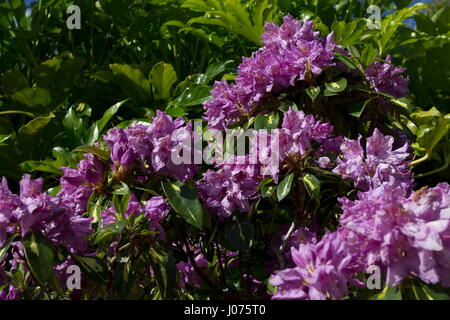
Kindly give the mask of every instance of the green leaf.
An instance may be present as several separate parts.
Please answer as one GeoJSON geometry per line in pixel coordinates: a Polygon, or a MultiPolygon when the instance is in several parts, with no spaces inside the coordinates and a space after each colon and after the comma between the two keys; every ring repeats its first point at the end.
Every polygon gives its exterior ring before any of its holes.
{"type": "Polygon", "coordinates": [[[333,92],[332,92],[326,88],[324,91],[324,96],[328,97],[331,96],[335,96],[338,94],[333,92]]]}
{"type": "Polygon", "coordinates": [[[81,141],[83,137],[84,132],[85,132],[83,123],[83,119],[77,114],[73,107],[71,107],[66,114],[66,115],[63,120],[63,124],[69,134],[78,141],[81,141]]]}
{"type": "Polygon", "coordinates": [[[0,146],[5,146],[8,144],[4,143],[12,137],[12,135],[10,134],[8,135],[0,135],[0,146]]]}
{"type": "Polygon", "coordinates": [[[39,232],[35,231],[32,231],[26,235],[22,241],[24,248],[26,260],[29,267],[31,271],[34,276],[40,283],[44,284],[51,280],[53,273],[53,267],[55,258],[52,244],[39,232]]]}
{"type": "Polygon", "coordinates": [[[352,70],[354,70],[358,68],[354,61],[349,57],[346,56],[339,52],[335,52],[336,56],[337,60],[338,60],[343,63],[349,68],[352,70]]]}
{"type": "Polygon", "coordinates": [[[317,87],[310,87],[306,89],[305,90],[309,97],[314,101],[319,95],[321,90],[320,86],[315,86],[317,87]]]}
{"type": "Polygon", "coordinates": [[[105,127],[111,119],[118,111],[121,106],[129,100],[130,99],[126,99],[115,104],[113,106],[106,110],[101,119],[97,121],[90,127],[85,144],[90,145],[91,145],[96,141],[98,140],[100,134],[101,134],[105,127]]]}
{"type": "Polygon", "coordinates": [[[450,129],[450,116],[445,116],[434,120],[428,125],[422,125],[419,127],[420,131],[416,142],[423,148],[428,156],[430,156],[434,149],[441,140],[446,136],[450,129]]]}
{"type": "Polygon", "coordinates": [[[372,99],[367,99],[369,100],[362,100],[356,101],[350,104],[350,106],[348,109],[349,116],[350,115],[354,117],[359,118],[364,111],[367,105],[371,100],[372,99]]]}
{"type": "MultiPolygon", "coordinates": [[[[61,131],[60,121],[53,121],[56,116],[52,113],[49,115],[36,118],[20,128],[15,140],[11,140],[10,147],[8,154],[3,155],[5,162],[12,162],[16,172],[19,170],[18,165],[22,162],[28,159],[44,159],[47,155],[48,149],[51,145],[56,133],[61,131]]],[[[4,163],[0,166],[0,170],[7,170],[8,165],[4,163]]]]}
{"type": "Polygon", "coordinates": [[[276,14],[277,8],[274,4],[267,0],[262,0],[257,2],[250,12],[247,10],[248,5],[243,3],[239,0],[216,1],[210,2],[210,0],[187,0],[183,2],[182,7],[188,8],[193,11],[201,12],[202,16],[193,18],[188,21],[188,25],[197,24],[207,24],[222,27],[233,34],[237,34],[242,36],[258,45],[261,43],[261,35],[264,30],[264,21],[272,21],[276,14]]]}
{"type": "Polygon", "coordinates": [[[38,171],[56,174],[57,175],[62,175],[62,171],[57,167],[53,165],[53,161],[39,161],[29,160],[20,164],[20,168],[25,172],[29,172],[29,173],[33,172],[38,171]]]}
{"type": "Polygon", "coordinates": [[[206,101],[210,99],[211,95],[210,96],[211,86],[198,86],[193,88],[187,88],[181,95],[171,102],[171,105],[174,105],[176,107],[186,107],[200,105],[206,101]]]}
{"type": "Polygon", "coordinates": [[[361,59],[362,63],[366,66],[370,65],[378,55],[378,50],[373,48],[373,46],[369,44],[370,45],[366,45],[363,51],[362,50],[361,59]]]}
{"type": "Polygon", "coordinates": [[[318,199],[320,194],[321,184],[319,179],[315,176],[311,174],[306,174],[300,179],[302,179],[307,190],[311,198],[318,199]]]}
{"type": "Polygon", "coordinates": [[[98,225],[102,225],[102,203],[105,197],[101,196],[100,195],[96,201],[95,199],[97,195],[97,193],[96,192],[92,192],[91,196],[89,198],[87,208],[87,212],[89,217],[93,217],[92,223],[98,223],[98,225]]]}
{"type": "Polygon", "coordinates": [[[113,64],[110,67],[114,75],[113,82],[120,86],[127,96],[132,98],[140,103],[145,104],[151,101],[150,88],[150,83],[143,75],[142,71],[129,65],[113,64]]]}
{"type": "Polygon", "coordinates": [[[167,114],[172,117],[182,117],[188,114],[186,112],[184,107],[179,105],[168,105],[168,107],[164,110],[166,114],[167,114]]]}
{"type": "Polygon", "coordinates": [[[277,195],[278,201],[280,201],[284,199],[290,192],[292,185],[292,184],[294,177],[294,173],[291,173],[283,179],[277,188],[277,195]]]}
{"type": "Polygon", "coordinates": [[[412,109],[410,100],[406,98],[393,98],[389,100],[395,105],[401,107],[402,110],[407,112],[408,114],[411,110],[412,109]]]}
{"type": "Polygon", "coordinates": [[[273,178],[266,178],[262,180],[259,186],[260,191],[261,189],[261,194],[263,197],[264,198],[270,197],[274,192],[277,188],[277,186],[272,184],[273,182],[273,178]]]}
{"type": "Polygon", "coordinates": [[[383,290],[377,297],[376,299],[379,300],[402,300],[402,298],[401,291],[399,287],[388,287],[386,286],[383,290]]]}
{"type": "Polygon", "coordinates": [[[88,278],[97,283],[106,283],[108,276],[108,271],[107,267],[106,262],[101,259],[97,257],[86,256],[78,255],[70,252],[70,255],[74,261],[88,278]]]}
{"type": "Polygon", "coordinates": [[[420,285],[414,285],[413,288],[414,293],[418,296],[418,299],[423,300],[450,300],[449,294],[446,293],[438,289],[436,289],[431,286],[427,285],[423,283],[420,283],[420,285]]]}
{"type": "Polygon", "coordinates": [[[265,114],[258,114],[256,117],[254,125],[255,129],[258,130],[264,129],[268,130],[272,130],[277,128],[279,124],[279,116],[278,112],[271,112],[273,113],[265,114]]]}
{"type": "Polygon", "coordinates": [[[61,188],[61,187],[59,184],[58,186],[47,189],[47,191],[46,191],[49,195],[56,196],[59,192],[61,188]]]}
{"type": "Polygon", "coordinates": [[[20,143],[21,143],[22,137],[31,137],[48,125],[48,123],[56,116],[52,113],[51,113],[47,116],[38,117],[32,120],[25,125],[20,128],[18,132],[19,142],[20,143]]]}
{"type": "Polygon", "coordinates": [[[133,270],[131,258],[128,255],[123,257],[118,257],[118,262],[116,266],[115,272],[115,276],[113,281],[114,283],[114,287],[120,299],[123,300],[128,298],[134,283],[134,275],[135,271],[133,270]]]}
{"type": "Polygon", "coordinates": [[[15,239],[17,237],[16,235],[12,235],[3,245],[0,249],[0,261],[4,260],[3,259],[3,258],[9,249],[12,243],[15,239]]]}
{"type": "Polygon", "coordinates": [[[356,47],[350,44],[348,44],[347,46],[349,53],[350,51],[351,56],[358,58],[360,58],[360,54],[356,47]]]}
{"type": "Polygon", "coordinates": [[[209,81],[213,80],[218,76],[226,71],[228,66],[234,62],[233,60],[226,60],[228,61],[213,63],[208,65],[207,69],[204,74],[200,75],[197,81],[198,84],[205,84],[209,83],[209,81]]]}
{"type": "Polygon", "coordinates": [[[411,118],[412,118],[419,124],[423,124],[432,122],[434,119],[442,117],[441,113],[437,108],[433,107],[426,111],[417,111],[411,114],[411,118]]]}
{"type": "Polygon", "coordinates": [[[162,62],[160,62],[154,65],[150,73],[149,81],[153,87],[155,99],[166,99],[170,97],[171,89],[173,85],[177,80],[177,76],[175,71],[172,65],[162,62]]]}
{"type": "Polygon", "coordinates": [[[12,95],[16,92],[30,87],[27,80],[23,74],[18,70],[16,69],[11,69],[13,70],[8,70],[0,79],[0,83],[2,86],[3,91],[8,95],[12,95]]]}
{"type": "Polygon", "coordinates": [[[162,299],[167,299],[175,289],[177,285],[177,271],[175,261],[173,256],[165,250],[158,248],[152,247],[150,250],[150,262],[152,266],[152,270],[154,271],[155,279],[162,299]]]}
{"type": "Polygon", "coordinates": [[[198,196],[197,191],[191,188],[183,182],[178,181],[174,182],[168,181],[163,181],[162,186],[169,202],[173,208],[181,218],[198,229],[204,229],[208,223],[207,216],[204,211],[198,196]]]}
{"type": "Polygon", "coordinates": [[[130,200],[131,192],[128,186],[128,185],[121,181],[122,187],[118,189],[113,192],[113,203],[115,211],[124,219],[125,219],[125,215],[128,208],[129,200],[130,200]],[[119,196],[121,196],[121,198],[119,201],[119,196]]]}
{"type": "Polygon", "coordinates": [[[344,78],[342,78],[338,80],[333,82],[325,82],[326,89],[331,92],[334,93],[336,93],[341,92],[345,90],[347,86],[347,80],[344,78]]]}
{"type": "Polygon", "coordinates": [[[276,190],[277,190],[277,186],[275,185],[266,185],[262,187],[261,188],[261,196],[262,194],[263,198],[267,198],[273,195],[276,190]]]}
{"type": "Polygon", "coordinates": [[[110,156],[109,152],[106,151],[97,147],[91,146],[80,146],[74,150],[74,152],[89,153],[91,153],[98,157],[100,159],[107,161],[109,160],[110,156]]]}
{"type": "Polygon", "coordinates": [[[226,243],[229,248],[233,250],[237,250],[243,252],[247,252],[250,250],[251,246],[254,236],[254,231],[253,226],[250,220],[244,215],[237,218],[230,219],[225,223],[224,230],[224,234],[226,243]]]}

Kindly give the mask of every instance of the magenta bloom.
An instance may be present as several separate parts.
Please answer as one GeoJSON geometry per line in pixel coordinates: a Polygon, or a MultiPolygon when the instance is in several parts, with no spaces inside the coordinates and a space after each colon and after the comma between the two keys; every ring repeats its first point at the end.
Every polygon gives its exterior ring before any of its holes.
{"type": "Polygon", "coordinates": [[[18,196],[11,193],[4,178],[0,190],[2,197],[0,204],[0,246],[6,239],[8,234],[17,230],[16,227],[20,227],[20,232],[23,237],[31,230],[37,230],[43,232],[47,238],[57,245],[62,245],[74,252],[84,252],[87,248],[87,243],[85,236],[91,233],[91,228],[90,226],[91,218],[85,218],[73,211],[71,207],[66,207],[61,199],[57,196],[52,196],[42,191],[43,179],[31,179],[30,175],[25,174],[20,182],[20,195],[18,196]]]}
{"type": "Polygon", "coordinates": [[[277,183],[278,181],[279,167],[289,159],[294,161],[313,149],[313,142],[325,145],[317,150],[318,155],[328,152],[334,151],[333,147],[329,146],[330,141],[337,142],[336,138],[331,138],[333,131],[333,126],[315,119],[313,115],[307,115],[302,111],[294,111],[291,107],[284,115],[284,117],[281,128],[273,130],[269,133],[262,131],[256,131],[256,141],[252,146],[251,155],[257,160],[260,165],[264,176],[272,176],[277,183]]]}
{"type": "Polygon", "coordinates": [[[128,177],[132,172],[133,167],[135,163],[137,156],[133,150],[129,142],[127,133],[122,129],[114,128],[109,130],[107,134],[104,139],[108,144],[110,150],[113,176],[119,180],[122,180],[128,177]]]}
{"type": "Polygon", "coordinates": [[[290,250],[295,267],[282,270],[275,273],[270,280],[270,284],[278,288],[272,298],[276,300],[293,299],[312,300],[339,299],[348,295],[348,285],[355,282],[351,277],[358,269],[358,265],[355,261],[354,257],[347,250],[345,241],[340,237],[339,233],[335,232],[326,234],[316,245],[309,243],[299,245],[298,249],[294,247],[290,250]]]}
{"type": "Polygon", "coordinates": [[[304,21],[296,20],[289,15],[284,18],[283,24],[278,26],[272,22],[266,23],[265,32],[262,37],[264,46],[254,53],[248,58],[244,57],[238,69],[238,73],[234,84],[230,85],[224,80],[216,83],[211,93],[214,98],[204,103],[205,111],[205,118],[208,122],[208,128],[224,129],[236,121],[242,115],[252,112],[255,107],[269,100],[272,94],[276,94],[289,87],[294,86],[297,80],[311,79],[321,74],[326,67],[333,66],[334,51],[337,47],[334,42],[332,33],[323,39],[317,38],[318,33],[312,30],[312,21],[304,21]]]}
{"type": "Polygon", "coordinates": [[[434,284],[440,282],[445,286],[449,286],[449,262],[450,243],[449,239],[450,233],[450,186],[446,184],[440,184],[436,187],[431,189],[424,189],[417,191],[407,198],[406,192],[399,187],[391,184],[384,184],[379,187],[358,194],[358,200],[352,201],[345,198],[340,199],[344,214],[340,217],[341,228],[339,232],[346,241],[350,249],[360,256],[360,261],[364,261],[366,266],[377,265],[385,269],[387,276],[387,284],[391,286],[397,285],[407,276],[411,274],[418,276],[425,282],[434,284]]]}
{"type": "Polygon", "coordinates": [[[94,189],[102,189],[104,181],[106,177],[106,166],[104,162],[100,160],[92,154],[85,154],[86,159],[82,160],[78,163],[77,169],[66,167],[61,169],[64,173],[60,180],[61,189],[58,195],[64,205],[72,210],[77,214],[82,214],[86,211],[87,203],[91,194],[94,189]]]}
{"type": "Polygon", "coordinates": [[[193,133],[191,124],[185,125],[183,118],[173,119],[162,111],[157,110],[157,114],[151,124],[135,124],[123,130],[114,128],[109,131],[105,138],[110,146],[113,173],[117,178],[122,179],[134,174],[138,180],[144,181],[149,173],[155,172],[169,176],[182,181],[190,179],[199,168],[193,164],[193,133]],[[189,161],[184,162],[184,158],[178,163],[174,163],[172,156],[177,155],[184,156],[177,150],[183,150],[189,154],[189,161]]]}
{"type": "Polygon", "coordinates": [[[342,157],[337,160],[338,165],[333,171],[345,178],[350,178],[354,180],[355,186],[363,190],[367,190],[381,185],[384,183],[390,183],[401,184],[404,189],[408,190],[412,184],[412,175],[408,167],[410,155],[409,151],[409,144],[405,143],[403,147],[393,150],[394,137],[389,136],[385,136],[376,128],[373,135],[367,139],[365,151],[361,143],[361,137],[356,140],[352,140],[345,138],[341,146],[342,157]]]}
{"type": "Polygon", "coordinates": [[[145,207],[144,216],[150,220],[149,230],[155,231],[159,233],[158,237],[161,241],[165,239],[165,233],[163,228],[161,224],[166,217],[170,211],[170,207],[165,199],[161,196],[156,196],[149,199],[146,203],[145,207]]]}
{"type": "Polygon", "coordinates": [[[151,221],[158,222],[162,222],[169,212],[170,208],[165,199],[161,196],[156,196],[151,198],[146,202],[145,209],[145,217],[149,218],[151,221]]]}
{"type": "Polygon", "coordinates": [[[392,60],[390,54],[386,58],[387,63],[382,63],[378,61],[373,62],[366,70],[366,77],[372,86],[377,92],[381,92],[386,93],[398,98],[407,96],[409,91],[408,88],[408,84],[409,80],[400,75],[405,72],[406,68],[399,68],[392,65],[391,62],[392,60]]]}
{"type": "Polygon", "coordinates": [[[191,178],[195,173],[199,169],[197,165],[193,164],[193,134],[191,124],[185,125],[183,118],[178,118],[174,120],[163,112],[158,110],[157,115],[153,120],[147,131],[149,135],[149,139],[153,147],[151,155],[151,163],[154,170],[161,173],[182,181],[186,181],[191,178]],[[190,159],[189,163],[183,163],[177,164],[172,161],[172,154],[178,154],[177,149],[184,145],[184,149],[190,154],[190,159]]]}
{"type": "Polygon", "coordinates": [[[230,158],[218,165],[218,171],[209,170],[203,174],[203,179],[197,183],[201,198],[207,207],[221,218],[227,218],[235,212],[248,212],[250,208],[250,201],[259,198],[258,187],[260,180],[259,171],[259,167],[251,163],[249,156],[235,156],[230,158]]]}

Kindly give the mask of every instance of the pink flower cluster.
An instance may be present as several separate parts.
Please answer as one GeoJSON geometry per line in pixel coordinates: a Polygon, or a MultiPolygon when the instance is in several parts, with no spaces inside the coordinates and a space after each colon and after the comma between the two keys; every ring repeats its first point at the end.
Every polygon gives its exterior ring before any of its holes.
{"type": "Polygon", "coordinates": [[[211,93],[214,98],[204,103],[206,119],[210,128],[224,129],[236,121],[242,115],[250,113],[257,106],[268,101],[270,94],[278,93],[283,89],[294,86],[296,81],[308,79],[320,74],[324,68],[334,65],[333,60],[334,56],[333,52],[336,46],[334,42],[332,33],[323,39],[318,39],[318,33],[312,29],[312,21],[301,22],[288,15],[281,26],[268,22],[265,27],[265,32],[262,37],[264,46],[257,51],[249,58],[244,57],[234,84],[230,85],[224,80],[216,83],[211,93]]]}

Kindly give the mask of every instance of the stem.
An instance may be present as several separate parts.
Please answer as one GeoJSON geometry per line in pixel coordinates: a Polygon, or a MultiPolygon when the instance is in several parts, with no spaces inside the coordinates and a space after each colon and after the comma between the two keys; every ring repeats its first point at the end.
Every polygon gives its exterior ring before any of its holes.
{"type": "Polygon", "coordinates": [[[413,161],[408,165],[413,166],[414,166],[423,162],[427,160],[428,160],[429,156],[428,152],[426,155],[421,158],[417,159],[413,161]]]}
{"type": "Polygon", "coordinates": [[[216,244],[216,247],[218,259],[219,269],[221,273],[221,280],[224,285],[228,288],[229,288],[226,280],[225,271],[223,267],[222,260],[222,254],[218,244],[216,244]]]}
{"type": "Polygon", "coordinates": [[[280,267],[280,269],[284,269],[285,264],[284,261],[283,256],[283,252],[290,237],[294,231],[296,226],[297,226],[297,222],[299,218],[302,218],[304,211],[305,207],[304,202],[305,199],[303,190],[302,186],[298,180],[296,184],[297,185],[298,191],[298,197],[294,197],[294,201],[297,202],[298,211],[297,209],[292,223],[281,244],[279,248],[277,253],[277,257],[279,261],[280,267]],[[300,200],[303,199],[303,201],[300,200]]]}
{"type": "Polygon", "coordinates": [[[186,235],[184,235],[184,242],[186,250],[186,252],[191,263],[194,269],[194,270],[209,288],[215,290],[215,287],[213,283],[206,277],[202,271],[198,266],[196,263],[195,258],[193,255],[193,253],[190,249],[189,244],[187,240],[186,235]]]}
{"type": "Polygon", "coordinates": [[[428,172],[416,175],[415,178],[420,178],[435,174],[436,173],[437,173],[444,170],[449,166],[450,159],[449,157],[446,161],[446,163],[441,167],[428,172]]]}
{"type": "Polygon", "coordinates": [[[278,261],[279,259],[280,269],[284,269],[284,265],[283,252],[287,243],[295,228],[296,223],[295,218],[291,225],[282,242],[277,253],[278,261]]]}
{"type": "Polygon", "coordinates": [[[9,111],[4,111],[0,112],[0,115],[11,114],[23,114],[33,118],[34,116],[35,118],[34,114],[33,114],[29,112],[17,110],[7,110],[9,111]]]}

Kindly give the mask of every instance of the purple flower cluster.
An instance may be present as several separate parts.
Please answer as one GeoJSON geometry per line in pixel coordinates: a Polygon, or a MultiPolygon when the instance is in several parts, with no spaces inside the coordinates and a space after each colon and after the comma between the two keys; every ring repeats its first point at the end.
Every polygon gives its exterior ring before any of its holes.
{"type": "Polygon", "coordinates": [[[64,173],[60,180],[61,189],[58,195],[64,205],[72,210],[77,214],[83,214],[86,210],[87,203],[91,194],[94,189],[101,191],[107,174],[107,165],[92,154],[85,154],[86,159],[80,161],[76,169],[68,167],[62,168],[63,173],[64,173]]]}
{"type": "Polygon", "coordinates": [[[309,299],[313,300],[336,299],[340,299],[348,294],[348,283],[357,284],[357,280],[350,278],[359,268],[358,264],[355,260],[353,255],[347,250],[347,245],[338,232],[326,234],[317,244],[309,243],[302,243],[297,247],[291,247],[291,254],[294,267],[285,269],[277,272],[270,278],[270,284],[278,287],[277,292],[271,297],[276,300],[293,299],[309,299]]]}
{"type": "Polygon", "coordinates": [[[224,80],[220,82],[216,82],[211,93],[214,98],[204,103],[206,111],[205,116],[210,128],[224,129],[233,123],[242,115],[250,113],[258,105],[267,101],[268,97],[271,93],[277,93],[284,89],[295,85],[295,80],[309,80],[320,74],[324,68],[334,65],[333,61],[335,45],[332,33],[322,40],[317,37],[318,33],[312,30],[312,21],[304,21],[296,20],[290,14],[284,18],[283,24],[279,26],[273,23],[266,23],[265,32],[262,37],[264,46],[257,51],[249,58],[243,58],[234,84],[230,85],[224,80]]]}
{"type": "Polygon", "coordinates": [[[20,183],[20,195],[12,194],[8,187],[6,179],[4,177],[0,189],[0,247],[4,244],[8,236],[18,232],[21,236],[25,236],[30,230],[35,230],[43,232],[46,237],[56,245],[63,245],[75,252],[84,252],[87,248],[88,244],[85,236],[91,233],[90,223],[92,218],[84,218],[69,207],[64,205],[64,200],[57,196],[52,196],[42,191],[43,183],[43,179],[31,179],[30,175],[24,175],[20,183]]]}
{"type": "Polygon", "coordinates": [[[175,164],[170,156],[182,147],[186,150],[193,150],[192,144],[184,146],[185,141],[192,141],[193,132],[190,124],[185,125],[182,118],[173,119],[163,112],[158,110],[156,115],[151,124],[136,124],[126,129],[120,129],[116,128],[109,131],[105,139],[108,143],[110,148],[113,173],[119,180],[126,178],[136,164],[136,160],[139,160],[139,170],[144,173],[150,171],[157,172],[174,178],[183,181],[190,179],[198,169],[197,165],[187,164],[175,164]]]}
{"type": "Polygon", "coordinates": [[[241,212],[248,212],[250,208],[250,201],[259,198],[258,188],[260,177],[259,166],[251,164],[249,156],[233,156],[219,164],[216,171],[209,170],[203,174],[203,179],[197,183],[201,198],[207,207],[220,218],[227,218],[237,210],[241,212]]]}
{"type": "Polygon", "coordinates": [[[270,283],[278,288],[272,299],[338,299],[348,294],[348,285],[361,285],[354,277],[356,272],[362,272],[372,265],[378,265],[386,274],[386,285],[391,286],[399,285],[406,276],[416,276],[426,283],[433,284],[439,283],[445,287],[450,287],[450,185],[442,183],[433,188],[425,188],[411,193],[412,176],[407,167],[407,159],[410,155],[407,151],[408,145],[392,150],[393,138],[382,134],[376,129],[373,136],[367,139],[366,154],[359,141],[345,139],[341,147],[344,157],[338,161],[338,167],[334,170],[344,176],[353,178],[356,185],[364,191],[358,193],[358,199],[353,201],[346,198],[340,198],[343,213],[340,218],[340,224],[338,231],[326,234],[318,243],[304,242],[292,245],[291,254],[295,266],[289,265],[287,269],[275,272],[270,283]]]}
{"type": "MultiPolygon", "coordinates": [[[[280,148],[281,162],[286,158],[294,156],[302,156],[308,151],[312,149],[311,141],[314,141],[321,144],[330,139],[333,132],[333,126],[327,123],[323,123],[315,118],[313,115],[305,115],[303,111],[294,111],[291,107],[284,115],[283,123],[279,131],[280,139],[280,148]]],[[[322,150],[323,153],[331,150],[322,150]]]]}
{"type": "Polygon", "coordinates": [[[370,83],[373,88],[378,92],[386,93],[398,98],[407,96],[409,91],[408,88],[408,80],[400,75],[405,72],[406,69],[397,67],[391,64],[391,56],[386,56],[386,63],[382,63],[378,61],[373,62],[370,66],[367,67],[365,76],[370,83]]]}
{"type": "Polygon", "coordinates": [[[339,232],[346,241],[351,251],[355,252],[366,265],[376,265],[385,268],[387,276],[386,283],[390,286],[398,285],[409,274],[415,275],[427,283],[435,284],[439,282],[446,287],[450,287],[450,185],[442,183],[433,188],[418,190],[408,197],[403,189],[389,184],[385,184],[369,191],[359,193],[358,200],[352,201],[345,198],[340,199],[344,214],[340,217],[341,228],[339,232]]]}
{"type": "Polygon", "coordinates": [[[244,156],[234,156],[216,164],[216,170],[209,170],[203,174],[203,179],[197,183],[201,198],[208,208],[214,213],[223,218],[229,217],[236,209],[242,212],[248,212],[250,207],[250,201],[259,198],[258,185],[263,176],[272,176],[277,183],[278,181],[279,168],[289,159],[295,161],[300,157],[313,150],[313,141],[322,146],[317,150],[317,154],[335,151],[335,143],[329,142],[340,142],[340,138],[331,138],[333,130],[332,126],[317,120],[311,115],[305,115],[303,111],[295,111],[291,108],[285,113],[281,128],[270,131],[257,131],[251,141],[250,155],[244,156]]]}
{"type": "Polygon", "coordinates": [[[295,111],[291,108],[285,113],[281,128],[274,130],[270,133],[262,131],[257,132],[257,142],[252,147],[252,155],[257,155],[262,168],[263,175],[270,175],[274,177],[275,181],[278,181],[279,166],[288,159],[294,160],[306,154],[307,152],[312,151],[312,141],[316,142],[321,146],[317,153],[318,155],[336,151],[335,142],[340,142],[340,138],[332,138],[333,126],[315,119],[313,115],[305,115],[303,111],[295,111]]]}
{"type": "Polygon", "coordinates": [[[365,150],[361,144],[361,136],[357,140],[353,140],[345,138],[341,146],[342,158],[337,159],[337,166],[333,171],[345,178],[350,178],[354,180],[354,185],[364,191],[387,183],[400,184],[406,191],[410,188],[413,182],[412,175],[408,167],[410,155],[408,142],[403,147],[393,150],[394,137],[389,136],[385,136],[377,129],[375,129],[373,135],[367,139],[365,150]]]}

